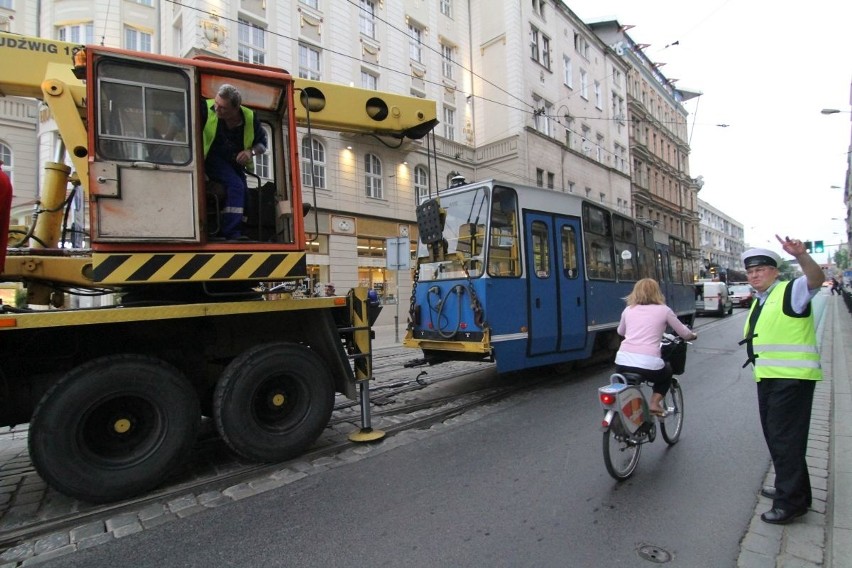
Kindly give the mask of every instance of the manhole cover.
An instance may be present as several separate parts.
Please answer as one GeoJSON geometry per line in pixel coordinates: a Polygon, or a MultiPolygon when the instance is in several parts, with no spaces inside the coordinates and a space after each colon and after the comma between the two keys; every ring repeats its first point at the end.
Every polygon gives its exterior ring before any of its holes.
{"type": "Polygon", "coordinates": [[[646,560],[657,563],[666,563],[672,560],[672,555],[667,551],[659,547],[652,545],[644,545],[639,548],[639,556],[646,560]]]}

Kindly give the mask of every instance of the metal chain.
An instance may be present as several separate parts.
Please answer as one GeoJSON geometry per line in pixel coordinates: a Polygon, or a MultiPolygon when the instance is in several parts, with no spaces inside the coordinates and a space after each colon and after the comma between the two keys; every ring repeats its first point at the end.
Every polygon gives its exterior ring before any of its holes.
{"type": "Polygon", "coordinates": [[[413,277],[411,297],[410,298],[409,317],[408,319],[407,330],[414,331],[414,324],[416,309],[416,289],[419,279],[420,258],[418,256],[416,263],[413,277]]]}

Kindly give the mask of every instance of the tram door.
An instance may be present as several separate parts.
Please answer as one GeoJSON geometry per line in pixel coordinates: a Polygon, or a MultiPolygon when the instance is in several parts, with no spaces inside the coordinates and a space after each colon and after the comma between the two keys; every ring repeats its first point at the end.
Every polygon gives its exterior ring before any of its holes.
{"type": "Polygon", "coordinates": [[[534,355],[581,349],[585,346],[586,332],[585,297],[584,282],[580,268],[582,264],[582,248],[580,244],[580,223],[578,218],[537,213],[525,213],[525,240],[528,281],[528,311],[529,315],[528,342],[528,353],[534,355]]]}

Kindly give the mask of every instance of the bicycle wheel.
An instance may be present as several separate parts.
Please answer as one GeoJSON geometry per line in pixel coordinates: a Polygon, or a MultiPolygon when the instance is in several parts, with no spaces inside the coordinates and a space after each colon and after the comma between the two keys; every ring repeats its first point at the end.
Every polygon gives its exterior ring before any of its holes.
{"type": "Polygon", "coordinates": [[[684,417],[683,395],[681,387],[676,377],[672,382],[672,385],[663,402],[668,411],[666,418],[660,421],[660,428],[662,436],[666,443],[671,446],[677,443],[681,434],[684,417]]]}
{"type": "Polygon", "coordinates": [[[612,426],[603,433],[603,453],[605,466],[609,474],[615,479],[619,481],[625,480],[633,474],[638,464],[642,445],[627,441],[626,436],[622,435],[616,418],[612,426]]]}

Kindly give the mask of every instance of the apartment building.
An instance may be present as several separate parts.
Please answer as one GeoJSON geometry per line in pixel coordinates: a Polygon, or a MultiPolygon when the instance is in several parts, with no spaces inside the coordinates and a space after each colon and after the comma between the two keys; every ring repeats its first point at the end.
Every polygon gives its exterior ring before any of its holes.
{"type": "Polygon", "coordinates": [[[743,274],[741,256],[745,249],[743,225],[717,208],[704,201],[699,199],[698,204],[700,261],[699,278],[710,278],[724,274],[739,273],[738,279],[742,279],[743,274]]]}
{"type": "Polygon", "coordinates": [[[625,31],[631,26],[623,26],[616,19],[588,24],[628,64],[627,98],[630,138],[630,145],[633,212],[637,218],[647,219],[671,234],[678,236],[693,244],[693,256],[697,256],[697,195],[703,185],[701,177],[692,178],[690,174],[687,115],[683,102],[700,94],[695,92],[676,88],[673,82],[660,72],[661,63],[652,61],[645,54],[646,45],[636,43],[625,31]]]}
{"type": "MultiPolygon", "coordinates": [[[[297,76],[436,100],[441,123],[428,143],[437,158],[429,160],[426,139],[390,149],[372,137],[299,130],[302,177],[306,198],[318,211],[307,220],[312,239],[308,259],[311,284],[332,283],[340,290],[359,284],[373,286],[389,304],[411,289],[410,274],[386,269],[385,239],[407,235],[416,247],[415,204],[459,173],[469,180],[491,178],[579,194],[620,211],[647,219],[669,232],[696,243],[696,195],[701,184],[689,176],[685,111],[680,103],[688,94],[674,88],[616,22],[586,25],[562,2],[546,0],[401,0],[394,2],[375,0],[180,0],[125,0],[107,2],[91,0],[0,0],[0,14],[8,10],[19,33],[184,56],[209,55],[285,68],[297,76]]],[[[31,175],[41,176],[34,164],[53,159],[59,144],[49,113],[34,114],[38,139],[31,175]]],[[[20,175],[17,157],[34,151],[15,147],[15,176],[20,175]]],[[[21,181],[17,185],[34,189],[38,184],[21,181]]],[[[4,139],[5,123],[0,126],[0,145],[4,139]]]]}

